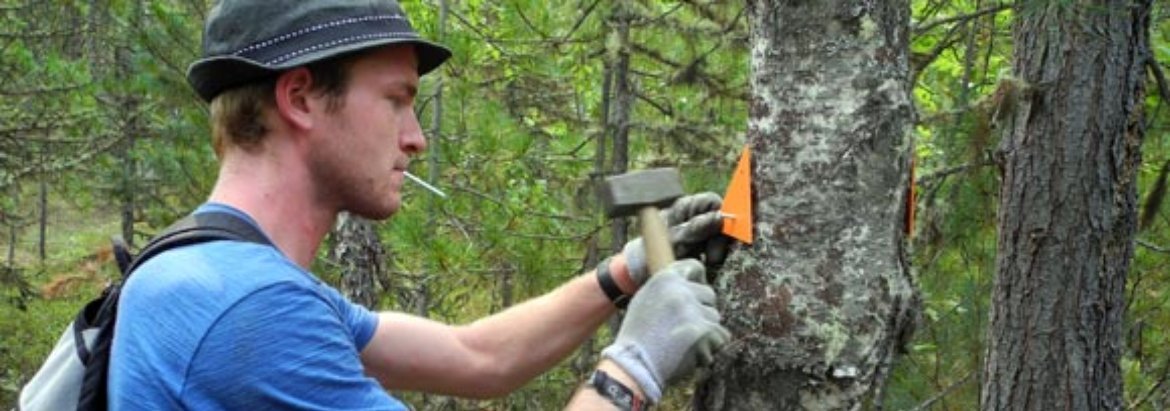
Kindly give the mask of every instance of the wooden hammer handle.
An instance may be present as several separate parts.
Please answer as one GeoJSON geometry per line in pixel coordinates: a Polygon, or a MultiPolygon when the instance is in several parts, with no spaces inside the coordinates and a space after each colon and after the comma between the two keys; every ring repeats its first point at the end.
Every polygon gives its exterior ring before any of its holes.
{"type": "Polygon", "coordinates": [[[674,261],[675,257],[670,242],[666,223],[656,207],[641,207],[638,212],[639,222],[647,259],[647,266],[650,274],[654,274],[674,261]]]}

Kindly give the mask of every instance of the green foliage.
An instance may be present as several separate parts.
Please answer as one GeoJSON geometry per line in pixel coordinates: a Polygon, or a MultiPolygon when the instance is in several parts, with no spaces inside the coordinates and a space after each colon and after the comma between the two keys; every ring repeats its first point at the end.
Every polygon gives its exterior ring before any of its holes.
{"type": "MultiPolygon", "coordinates": [[[[636,91],[631,116],[631,168],[670,165],[682,166],[688,190],[722,191],[743,143],[747,114],[747,21],[740,2],[605,1],[467,0],[451,3],[443,41],[456,52],[452,62],[423,82],[417,107],[425,130],[432,124],[435,91],[442,85],[441,131],[428,131],[430,149],[414,163],[413,174],[427,177],[429,156],[438,156],[437,185],[450,195],[442,200],[414,185],[406,185],[403,210],[377,228],[387,251],[389,275],[380,308],[415,312],[423,300],[428,317],[463,324],[547,291],[586,269],[586,244],[609,250],[608,222],[600,216],[592,196],[595,144],[613,128],[602,123],[605,76],[622,48],[616,32],[619,10],[630,18],[631,87],[636,91]]],[[[17,387],[29,378],[86,294],[84,289],[54,300],[37,291],[62,274],[75,274],[118,228],[117,208],[132,199],[139,241],[203,201],[215,179],[216,159],[210,147],[207,110],[185,83],[184,70],[197,55],[205,2],[165,0],[94,2],[67,0],[44,4],[8,2],[0,10],[0,179],[0,245],[14,245],[14,261],[1,260],[0,321],[0,409],[13,402],[17,387]],[[38,186],[43,179],[50,187],[49,258],[42,265],[35,257],[38,186]]],[[[989,121],[990,97],[1010,70],[1012,9],[955,19],[1000,4],[975,0],[913,1],[912,65],[916,69],[918,228],[910,253],[924,297],[923,323],[894,372],[885,399],[887,409],[910,409],[936,398],[932,409],[965,410],[977,407],[983,346],[995,260],[998,175],[989,158],[998,143],[989,121]]],[[[1164,205],[1153,226],[1142,231],[1131,272],[1126,360],[1127,401],[1145,407],[1170,401],[1156,389],[1166,378],[1170,321],[1169,212],[1164,205]]],[[[485,402],[459,401],[458,408],[551,409],[561,406],[583,376],[567,362],[509,397],[485,402]]],[[[1147,134],[1138,190],[1145,198],[1161,164],[1170,159],[1170,109],[1152,82],[1147,102],[1147,134]]],[[[1170,8],[1158,3],[1153,16],[1153,53],[1164,71],[1170,69],[1170,8]]],[[[440,31],[438,1],[404,3],[416,27],[431,38],[440,31]]],[[[448,400],[409,394],[404,397],[423,410],[448,400]]],[[[321,259],[316,270],[328,281],[338,281],[336,269],[321,259]]],[[[688,392],[677,389],[664,409],[683,408],[688,392]]],[[[90,277],[101,280],[111,275],[108,267],[90,277]]]]}

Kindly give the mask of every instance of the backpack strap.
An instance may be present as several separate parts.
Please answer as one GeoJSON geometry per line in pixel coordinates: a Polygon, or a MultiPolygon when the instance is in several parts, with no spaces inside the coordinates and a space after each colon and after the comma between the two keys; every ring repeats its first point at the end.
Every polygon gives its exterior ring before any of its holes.
{"type": "Polygon", "coordinates": [[[230,213],[224,212],[207,212],[189,215],[179,220],[151,240],[135,258],[122,269],[124,282],[136,268],[151,258],[165,251],[176,248],[206,242],[220,240],[231,240],[248,242],[266,245],[272,245],[271,241],[252,224],[230,213]]]}
{"type": "Polygon", "coordinates": [[[83,308],[74,321],[73,330],[78,356],[85,368],[81,381],[78,409],[104,409],[107,402],[107,383],[114,324],[116,318],[121,288],[134,270],[146,261],[166,251],[180,247],[218,240],[242,241],[266,245],[273,245],[265,235],[250,223],[235,215],[225,212],[206,212],[187,216],[173,224],[151,240],[136,258],[131,259],[124,242],[114,240],[114,252],[123,275],[122,282],[107,286],[100,297],[92,301],[83,308]],[[86,335],[87,329],[92,331],[91,337],[86,335]]]}

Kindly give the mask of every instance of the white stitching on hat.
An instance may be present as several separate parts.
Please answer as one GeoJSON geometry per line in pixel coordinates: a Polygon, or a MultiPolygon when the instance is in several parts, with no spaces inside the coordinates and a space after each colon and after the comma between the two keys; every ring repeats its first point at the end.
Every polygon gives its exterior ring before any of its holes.
{"type": "Polygon", "coordinates": [[[417,35],[412,33],[375,33],[356,36],[351,36],[315,45],[288,53],[266,62],[267,65],[277,64],[303,54],[317,50],[356,41],[378,38],[392,38],[396,37],[417,38],[417,35]]]}
{"type": "Polygon", "coordinates": [[[386,20],[406,20],[405,16],[401,15],[378,15],[353,18],[349,18],[323,23],[306,28],[274,38],[255,43],[237,51],[231,54],[238,56],[247,52],[264,48],[313,32],[328,28],[369,21],[386,20]]]}

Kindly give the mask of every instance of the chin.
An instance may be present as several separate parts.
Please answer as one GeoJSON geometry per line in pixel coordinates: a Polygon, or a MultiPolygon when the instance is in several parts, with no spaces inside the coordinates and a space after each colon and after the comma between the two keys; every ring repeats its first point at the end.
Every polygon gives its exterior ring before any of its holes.
{"type": "Polygon", "coordinates": [[[397,212],[401,206],[401,202],[400,198],[396,198],[384,204],[368,204],[364,207],[356,208],[349,210],[352,213],[367,219],[379,221],[387,219],[397,212]]]}

